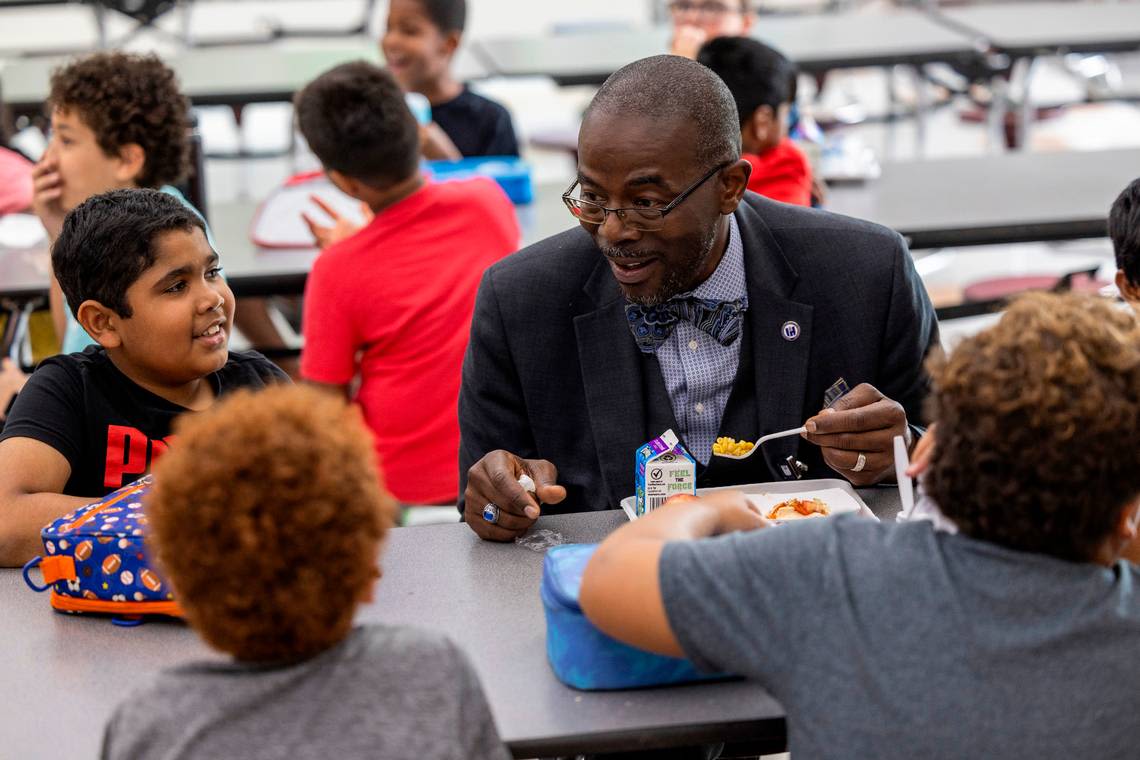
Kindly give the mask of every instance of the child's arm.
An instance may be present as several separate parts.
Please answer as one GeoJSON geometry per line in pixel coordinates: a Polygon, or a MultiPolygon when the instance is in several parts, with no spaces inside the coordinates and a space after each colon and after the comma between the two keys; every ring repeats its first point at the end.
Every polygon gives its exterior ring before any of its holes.
{"type": "Polygon", "coordinates": [[[71,474],[71,467],[67,459],[51,446],[31,438],[17,437],[0,441],[0,460],[4,465],[0,470],[0,567],[18,567],[41,552],[40,530],[55,519],[78,507],[91,502],[94,498],[64,496],[62,492],[71,474]]]}
{"type": "Polygon", "coordinates": [[[664,545],[669,541],[692,540],[736,531],[757,529],[769,524],[742,494],[734,491],[721,493],[696,501],[687,501],[666,505],[618,529],[604,541],[590,560],[583,576],[579,598],[580,604],[587,617],[604,632],[617,639],[640,648],[672,656],[684,656],[683,651],[668,621],[660,586],[659,564],[664,545]]]}

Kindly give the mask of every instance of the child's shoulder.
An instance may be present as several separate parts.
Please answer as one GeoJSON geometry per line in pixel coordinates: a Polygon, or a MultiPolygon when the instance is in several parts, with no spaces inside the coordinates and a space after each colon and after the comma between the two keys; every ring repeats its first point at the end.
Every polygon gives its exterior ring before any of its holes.
{"type": "Polygon", "coordinates": [[[248,351],[230,351],[225,365],[217,373],[220,387],[223,391],[241,387],[263,387],[267,385],[283,383],[287,384],[292,382],[285,372],[259,352],[248,349],[248,351]]]}

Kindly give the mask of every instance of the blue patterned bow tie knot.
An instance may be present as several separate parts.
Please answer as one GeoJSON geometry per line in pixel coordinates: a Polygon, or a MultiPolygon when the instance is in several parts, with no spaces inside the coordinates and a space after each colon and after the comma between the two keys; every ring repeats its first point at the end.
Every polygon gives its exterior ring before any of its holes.
{"type": "Polygon", "coordinates": [[[655,306],[646,306],[630,303],[625,306],[629,326],[639,348],[644,353],[655,353],[672,333],[677,323],[682,320],[688,321],[723,345],[731,345],[740,335],[745,307],[742,299],[730,301],[686,297],[673,299],[655,306]]]}

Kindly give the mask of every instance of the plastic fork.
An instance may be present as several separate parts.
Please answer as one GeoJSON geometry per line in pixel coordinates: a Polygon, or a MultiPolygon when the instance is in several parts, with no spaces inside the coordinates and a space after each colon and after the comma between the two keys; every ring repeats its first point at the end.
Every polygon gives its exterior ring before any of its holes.
{"type": "Polygon", "coordinates": [[[737,460],[747,459],[761,447],[766,442],[776,439],[800,435],[806,432],[806,428],[801,426],[799,428],[782,431],[765,435],[759,438],[751,450],[744,454],[737,455],[731,454],[713,453],[714,456],[737,460]]]}

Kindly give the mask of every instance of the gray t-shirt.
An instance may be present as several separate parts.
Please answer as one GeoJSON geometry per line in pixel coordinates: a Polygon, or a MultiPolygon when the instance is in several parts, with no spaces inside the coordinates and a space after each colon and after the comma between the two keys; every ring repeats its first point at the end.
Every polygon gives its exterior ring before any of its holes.
{"type": "Polygon", "coordinates": [[[344,642],[310,660],[291,666],[260,666],[230,662],[196,663],[163,671],[152,685],[132,695],[119,706],[106,728],[102,753],[103,759],[178,760],[225,758],[290,760],[334,758],[348,760],[491,758],[505,760],[510,757],[497,732],[476,675],[462,651],[440,634],[411,628],[370,625],[355,628],[344,642]]]}
{"type": "Polygon", "coordinates": [[[959,535],[936,532],[928,521],[887,525],[850,515],[666,546],[660,563],[660,581],[668,619],[685,652],[702,668],[738,673],[757,680],[785,705],[790,750],[794,758],[1125,758],[1140,754],[1140,597],[1137,593],[1138,568],[1122,560],[1111,568],[1019,552],[959,535]]]}

